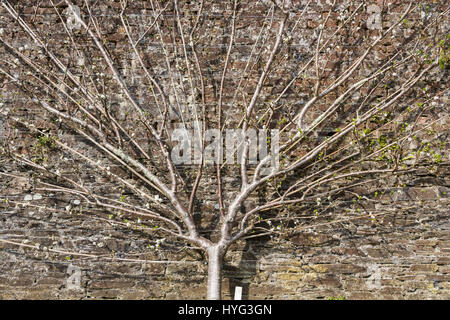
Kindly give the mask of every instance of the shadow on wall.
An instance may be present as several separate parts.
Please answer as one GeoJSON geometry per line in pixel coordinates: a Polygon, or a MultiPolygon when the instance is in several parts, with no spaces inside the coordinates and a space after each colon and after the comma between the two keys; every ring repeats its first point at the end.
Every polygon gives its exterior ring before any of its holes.
{"type": "Polygon", "coordinates": [[[224,279],[228,279],[228,291],[231,299],[234,300],[235,290],[236,286],[242,287],[242,300],[249,300],[249,288],[250,284],[256,275],[257,273],[258,257],[254,253],[252,249],[256,246],[260,247],[264,247],[266,243],[270,240],[270,237],[263,237],[256,240],[247,240],[245,246],[242,250],[242,255],[238,266],[232,266],[225,264],[224,267],[224,279]]]}

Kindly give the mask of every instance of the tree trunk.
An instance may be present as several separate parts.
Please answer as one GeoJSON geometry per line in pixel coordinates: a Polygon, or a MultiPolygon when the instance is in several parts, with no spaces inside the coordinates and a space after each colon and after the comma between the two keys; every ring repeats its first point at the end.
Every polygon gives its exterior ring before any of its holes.
{"type": "Polygon", "coordinates": [[[208,271],[207,294],[207,300],[221,300],[221,293],[222,271],[222,265],[224,253],[219,246],[214,246],[207,249],[208,259],[208,271]]]}

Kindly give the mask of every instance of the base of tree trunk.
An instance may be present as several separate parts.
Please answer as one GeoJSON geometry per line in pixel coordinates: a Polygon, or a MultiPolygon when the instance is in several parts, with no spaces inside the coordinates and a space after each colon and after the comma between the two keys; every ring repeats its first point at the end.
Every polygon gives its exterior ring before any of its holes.
{"type": "Polygon", "coordinates": [[[221,300],[221,293],[222,271],[223,251],[218,246],[214,246],[207,250],[208,258],[208,271],[207,294],[207,300],[221,300]]]}

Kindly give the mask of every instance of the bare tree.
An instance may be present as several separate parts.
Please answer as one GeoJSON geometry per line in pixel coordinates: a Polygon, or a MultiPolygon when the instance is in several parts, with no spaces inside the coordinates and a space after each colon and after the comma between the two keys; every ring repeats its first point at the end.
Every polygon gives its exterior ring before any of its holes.
{"type": "MultiPolygon", "coordinates": [[[[2,0],[1,16],[6,27],[0,36],[3,48],[0,69],[3,88],[1,109],[5,130],[2,146],[2,163],[13,161],[34,174],[36,190],[73,195],[80,199],[80,213],[100,209],[101,213],[135,218],[162,238],[177,239],[206,253],[208,261],[207,299],[220,299],[223,259],[230,246],[238,240],[271,235],[288,238],[308,227],[317,215],[325,215],[343,207],[338,199],[352,196],[356,206],[367,203],[372,210],[358,214],[357,218],[375,219],[384,212],[371,204],[381,201],[369,190],[382,179],[396,186],[420,168],[445,164],[445,135],[432,130],[436,124],[445,123],[448,113],[435,114],[424,123],[420,119],[437,111],[436,103],[445,95],[448,66],[448,8],[445,0],[431,7],[407,1],[384,7],[391,13],[389,21],[371,17],[365,2],[333,0],[319,5],[312,1],[240,1],[217,2],[149,1],[146,9],[131,1],[35,1],[31,4],[2,0]],[[89,180],[93,174],[115,183],[124,193],[118,200],[93,187],[89,180]],[[211,149],[212,141],[224,141],[228,129],[239,129],[238,142],[225,161],[221,142],[211,149]],[[33,152],[23,152],[18,146],[22,134],[13,129],[20,128],[39,141],[33,152]],[[202,202],[198,195],[214,185],[216,208],[202,202]],[[177,128],[193,134],[176,146],[172,138],[177,128]],[[42,110],[30,116],[11,102],[18,97],[25,100],[28,110],[42,110]],[[255,136],[251,132],[267,132],[255,150],[255,136]],[[225,182],[224,177],[237,177],[239,184],[225,182]],[[410,143],[427,138],[414,149],[410,143]],[[271,147],[264,156],[265,138],[271,147]],[[235,153],[238,164],[231,163],[235,153]],[[201,227],[206,219],[209,228],[201,227]],[[11,29],[21,32],[12,36],[11,29]],[[49,15],[38,15],[43,9],[49,15]]],[[[0,174],[4,179],[13,176],[3,167],[0,174]]],[[[5,205],[18,205],[17,201],[8,201],[5,205]]]]}

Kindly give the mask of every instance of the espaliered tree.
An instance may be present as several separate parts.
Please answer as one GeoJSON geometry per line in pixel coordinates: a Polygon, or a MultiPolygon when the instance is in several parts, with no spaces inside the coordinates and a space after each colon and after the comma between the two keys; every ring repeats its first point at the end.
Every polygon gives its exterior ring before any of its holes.
{"type": "MultiPolygon", "coordinates": [[[[431,6],[405,1],[368,9],[371,3],[348,1],[157,1],[11,1],[1,0],[2,30],[0,34],[3,136],[1,145],[2,179],[13,177],[4,165],[13,162],[34,176],[33,185],[36,190],[77,197],[78,211],[136,220],[155,237],[179,241],[203,251],[208,261],[207,299],[220,299],[223,259],[230,246],[238,240],[269,235],[287,238],[303,230],[319,216],[329,216],[335,210],[345,210],[339,200],[350,195],[355,202],[346,208],[360,218],[374,219],[385,212],[372,204],[382,201],[370,189],[381,181],[398,187],[412,173],[421,168],[433,168],[445,163],[446,136],[434,131],[435,125],[447,121],[440,102],[446,89],[445,77],[448,72],[448,2],[439,0],[431,6]],[[118,200],[92,183],[92,176],[120,188],[123,195],[118,200]],[[238,144],[231,148],[212,141],[225,141],[229,129],[237,131],[238,144]],[[18,146],[24,134],[38,139],[35,148],[26,151],[18,146]],[[215,208],[201,200],[205,190],[214,190],[215,208]],[[173,132],[193,132],[188,139],[174,141],[173,132]],[[239,184],[224,183],[225,177],[237,177],[239,184]],[[31,114],[13,103],[20,98],[31,114]],[[254,132],[263,132],[256,148],[254,132]],[[372,209],[360,212],[365,203],[372,209]],[[208,228],[202,227],[202,221],[208,221],[208,228]]],[[[21,202],[4,199],[3,206],[17,205],[21,202]]]]}

